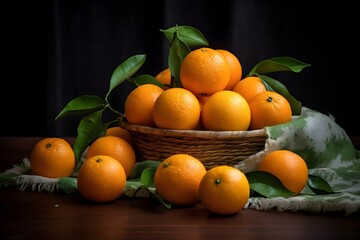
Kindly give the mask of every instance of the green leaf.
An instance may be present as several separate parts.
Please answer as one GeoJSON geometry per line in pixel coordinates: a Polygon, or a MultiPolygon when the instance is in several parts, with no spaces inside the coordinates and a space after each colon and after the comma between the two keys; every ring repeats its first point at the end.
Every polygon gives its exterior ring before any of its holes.
{"type": "Polygon", "coordinates": [[[136,163],[132,169],[131,173],[130,174],[129,179],[133,179],[140,178],[141,175],[144,170],[148,168],[157,169],[160,163],[159,161],[149,160],[144,160],[146,161],[138,162],[136,163]]]}
{"type": "Polygon", "coordinates": [[[250,189],[268,198],[281,197],[286,197],[284,198],[290,197],[294,195],[294,193],[286,189],[282,184],[278,178],[277,178],[273,175],[269,173],[261,171],[255,171],[251,172],[245,173],[250,185],[250,189]]]}
{"type": "Polygon", "coordinates": [[[140,67],[144,64],[146,57],[146,55],[135,55],[129,58],[118,66],[113,73],[110,82],[110,86],[108,91],[107,96],[109,95],[111,91],[127,79],[137,72],[140,67]]]}
{"type": "Polygon", "coordinates": [[[299,115],[301,114],[302,104],[301,102],[297,100],[294,96],[292,96],[284,84],[277,80],[272,78],[265,75],[260,75],[256,74],[263,82],[267,89],[267,90],[274,91],[280,94],[286,98],[290,104],[292,112],[292,115],[299,115]]]}
{"type": "Polygon", "coordinates": [[[164,33],[167,38],[170,42],[173,42],[174,38],[174,33],[176,32],[178,36],[179,39],[188,46],[191,47],[195,47],[208,46],[209,44],[208,42],[202,33],[197,29],[193,27],[184,25],[185,26],[177,26],[169,28],[165,30],[160,29],[160,31],[164,33]]]}
{"type": "Polygon", "coordinates": [[[100,131],[97,138],[104,136],[105,136],[107,128],[108,128],[110,124],[114,122],[118,122],[117,118],[116,120],[110,121],[112,122],[102,123],[101,126],[100,131]]]}
{"type": "Polygon", "coordinates": [[[164,206],[168,209],[171,209],[172,206],[171,203],[166,202],[161,196],[157,194],[156,190],[147,188],[150,194],[150,197],[157,200],[158,201],[164,206]]]}
{"type": "Polygon", "coordinates": [[[180,67],[183,60],[190,51],[190,47],[195,47],[208,46],[209,44],[201,32],[195,28],[190,26],[174,26],[176,27],[169,28],[165,30],[161,30],[165,35],[171,43],[168,59],[168,63],[170,70],[171,74],[173,77],[171,85],[174,87],[182,87],[180,79],[180,67]]]}
{"type": "Polygon", "coordinates": [[[269,59],[263,60],[256,64],[252,69],[249,74],[249,76],[255,75],[255,73],[261,74],[278,72],[281,71],[292,71],[297,73],[301,71],[304,68],[310,66],[310,64],[302,62],[296,59],[289,57],[274,57],[269,59]]]}
{"type": "Polygon", "coordinates": [[[308,183],[307,183],[304,188],[301,192],[301,194],[306,195],[311,195],[313,196],[317,194],[310,188],[310,187],[308,183]]]}
{"type": "Polygon", "coordinates": [[[330,185],[322,178],[318,176],[312,175],[309,174],[308,180],[308,184],[312,191],[316,193],[318,195],[323,194],[327,194],[334,193],[334,192],[330,185]]]}
{"type": "Polygon", "coordinates": [[[97,96],[89,95],[84,95],[77,97],[70,101],[57,116],[56,119],[61,118],[67,116],[79,114],[91,113],[101,109],[104,109],[106,105],[106,102],[101,98],[97,96]]]}
{"type": "Polygon", "coordinates": [[[134,83],[138,86],[146,84],[153,84],[158,86],[164,89],[165,88],[164,84],[163,84],[156,79],[156,78],[151,75],[147,74],[143,74],[134,78],[134,83]]]}
{"type": "Polygon", "coordinates": [[[103,130],[102,121],[102,111],[97,111],[93,113],[84,117],[80,122],[77,130],[78,134],[75,140],[73,148],[77,162],[78,164],[80,161],[81,156],[88,145],[91,143],[96,139],[97,139],[103,130]]]}
{"type": "Polygon", "coordinates": [[[154,175],[158,166],[161,163],[158,161],[148,160],[144,160],[146,161],[136,163],[132,170],[132,171],[129,178],[126,183],[126,186],[130,188],[136,187],[137,188],[134,195],[135,196],[137,191],[141,189],[146,189],[149,193],[150,198],[157,200],[159,202],[167,208],[169,209],[171,208],[171,204],[167,202],[158,194],[157,193],[154,187],[154,175]]]}
{"type": "Polygon", "coordinates": [[[126,188],[134,188],[138,189],[142,187],[142,185],[139,178],[135,178],[137,179],[127,179],[126,184],[126,188]]]}
{"type": "Polygon", "coordinates": [[[145,169],[144,170],[141,175],[140,180],[141,183],[146,187],[154,187],[154,177],[156,169],[150,167],[145,169]]]}
{"type": "Polygon", "coordinates": [[[177,33],[175,31],[174,35],[174,39],[170,48],[168,63],[170,69],[171,75],[175,77],[174,78],[172,84],[173,87],[182,87],[180,79],[180,67],[183,60],[190,51],[189,47],[177,37],[177,33]]]}

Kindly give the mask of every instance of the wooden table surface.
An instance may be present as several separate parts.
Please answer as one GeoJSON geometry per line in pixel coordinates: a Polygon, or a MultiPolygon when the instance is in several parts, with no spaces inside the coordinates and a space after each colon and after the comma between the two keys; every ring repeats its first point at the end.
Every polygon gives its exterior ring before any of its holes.
{"type": "MultiPolygon", "coordinates": [[[[360,213],[347,216],[337,213],[320,214],[297,212],[258,211],[251,209],[244,209],[234,215],[221,217],[209,214],[201,204],[189,207],[166,209],[159,204],[148,199],[131,199],[121,198],[115,202],[104,204],[96,204],[85,201],[79,194],[45,193],[5,189],[0,189],[0,239],[7,239],[144,239],[222,239],[314,239],[360,239],[360,213]]],[[[24,138],[2,137],[0,141],[0,171],[10,168],[24,157],[28,157],[32,147],[39,138],[24,138]]],[[[357,145],[359,139],[355,138],[357,145]]]]}

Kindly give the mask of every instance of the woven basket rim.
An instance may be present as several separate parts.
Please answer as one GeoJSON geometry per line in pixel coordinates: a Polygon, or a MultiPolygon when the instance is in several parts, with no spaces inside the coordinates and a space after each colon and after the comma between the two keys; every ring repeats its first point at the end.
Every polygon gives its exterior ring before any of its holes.
{"type": "Polygon", "coordinates": [[[120,119],[120,126],[125,129],[131,131],[137,132],[145,134],[162,136],[173,137],[191,137],[205,139],[230,139],[237,138],[258,137],[266,137],[267,133],[265,128],[256,130],[242,131],[220,131],[198,130],[182,130],[164,129],[132,124],[130,124],[123,119],[120,119]]]}

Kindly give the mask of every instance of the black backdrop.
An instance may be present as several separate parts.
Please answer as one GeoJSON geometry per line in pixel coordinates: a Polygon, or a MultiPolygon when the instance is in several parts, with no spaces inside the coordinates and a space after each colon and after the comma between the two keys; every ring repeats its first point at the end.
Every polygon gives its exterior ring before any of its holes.
{"type": "MultiPolygon", "coordinates": [[[[80,0],[76,1],[55,0],[43,1],[14,1],[7,3],[1,2],[2,59],[2,93],[1,97],[2,111],[1,136],[76,136],[76,128],[80,117],[71,117],[54,121],[55,117],[70,100],[77,96],[87,94],[105,97],[112,73],[118,65],[129,57],[136,54],[147,54],[147,60],[138,73],[156,74],[166,66],[169,42],[159,30],[177,25],[190,25],[200,30],[210,43],[210,47],[227,49],[233,52],[242,63],[244,75],[260,60],[276,56],[290,56],[312,65],[299,73],[286,73],[276,75],[305,106],[334,116],[338,124],[344,128],[350,136],[360,135],[358,120],[354,115],[358,112],[357,68],[358,40],[355,36],[358,29],[356,22],[356,8],[345,1],[333,1],[324,4],[313,1],[250,0],[230,1],[201,0],[123,1],[80,0]]],[[[124,84],[113,95],[111,99],[114,106],[122,112],[123,101],[133,85],[124,84]]]]}

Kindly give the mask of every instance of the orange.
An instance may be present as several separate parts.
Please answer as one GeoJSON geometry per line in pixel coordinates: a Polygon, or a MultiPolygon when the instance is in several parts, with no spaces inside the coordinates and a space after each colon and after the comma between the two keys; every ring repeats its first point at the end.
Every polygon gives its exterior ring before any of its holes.
{"type": "Polygon", "coordinates": [[[227,50],[223,49],[217,49],[217,51],[221,53],[226,60],[230,68],[230,78],[228,83],[226,87],[225,86],[225,90],[232,90],[234,87],[240,80],[242,76],[242,67],[240,62],[238,58],[231,52],[227,50]]]}
{"type": "Polygon", "coordinates": [[[132,140],[132,136],[131,135],[127,130],[123,128],[118,126],[113,126],[115,127],[111,127],[106,130],[105,136],[115,136],[123,139],[129,143],[131,145],[133,144],[132,140]]]}
{"type": "Polygon", "coordinates": [[[261,82],[260,78],[252,76],[250,76],[241,80],[236,84],[232,90],[240,94],[249,102],[251,98],[260,92],[266,91],[266,88],[262,81],[261,82]]]}
{"type": "Polygon", "coordinates": [[[152,115],[153,107],[155,102],[158,97],[164,90],[160,87],[153,84],[145,84],[137,87],[130,92],[125,101],[124,109],[126,118],[129,124],[133,124],[147,126],[154,126],[152,115]]]}
{"type": "Polygon", "coordinates": [[[155,79],[156,79],[160,82],[165,85],[165,89],[169,87],[171,84],[171,78],[172,78],[170,69],[169,68],[165,68],[165,69],[158,73],[155,77],[155,79]]]}
{"type": "Polygon", "coordinates": [[[126,183],[126,177],[124,169],[120,163],[115,159],[109,156],[103,155],[96,155],[85,160],[78,173],[77,179],[78,189],[79,192],[85,199],[96,202],[108,202],[113,201],[122,195],[124,191],[126,183]]]}
{"type": "Polygon", "coordinates": [[[275,150],[275,151],[268,153],[259,164],[258,170],[267,172],[273,175],[278,178],[285,187],[296,194],[299,194],[304,188],[307,182],[308,178],[308,169],[306,163],[302,157],[295,153],[291,151],[287,150],[275,150]]]}
{"type": "Polygon", "coordinates": [[[200,120],[200,105],[198,100],[195,95],[190,92],[190,91],[183,88],[171,88],[166,90],[159,96],[154,105],[153,112],[153,118],[156,126],[160,128],[173,129],[188,130],[196,128],[200,120]]]}
{"type": "Polygon", "coordinates": [[[248,201],[250,194],[250,186],[245,174],[238,169],[231,166],[223,165],[219,165],[208,170],[202,179],[199,188],[199,192],[200,200],[205,207],[207,209],[212,213],[225,215],[237,213],[239,211],[245,206],[248,201]]]}
{"type": "Polygon", "coordinates": [[[221,53],[213,49],[204,47],[191,51],[184,59],[181,64],[180,69],[180,80],[184,88],[189,90],[196,95],[201,94],[210,95],[216,92],[223,90],[227,85],[230,79],[230,69],[229,65],[226,60],[221,53]]]}
{"type": "Polygon", "coordinates": [[[280,94],[276,92],[270,91],[264,91],[255,95],[249,102],[251,113],[251,120],[250,124],[249,129],[260,129],[269,126],[285,123],[291,121],[292,117],[292,112],[291,107],[287,99],[280,94]]]}
{"type": "Polygon", "coordinates": [[[37,175],[50,178],[68,177],[72,175],[74,170],[76,161],[75,156],[72,147],[65,139],[61,138],[52,138],[44,138],[40,140],[33,146],[32,151],[29,158],[32,172],[37,175]]]}
{"type": "Polygon", "coordinates": [[[239,94],[235,92],[229,90],[225,90],[216,93],[209,97],[209,98],[205,103],[202,110],[201,115],[202,124],[205,130],[209,130],[218,131],[216,130],[224,131],[228,130],[233,131],[246,131],[248,128],[250,123],[251,115],[249,106],[245,99],[239,94]]]}
{"type": "Polygon", "coordinates": [[[129,177],[132,169],[136,162],[136,157],[135,152],[132,146],[127,142],[123,139],[118,137],[112,136],[105,136],[97,138],[89,147],[86,155],[86,159],[96,155],[107,155],[112,157],[119,161],[123,167],[125,171],[127,179],[129,177]]]}
{"type": "Polygon", "coordinates": [[[175,154],[167,158],[162,161],[156,170],[154,177],[154,183],[156,191],[162,198],[172,204],[177,205],[190,205],[195,203],[199,201],[199,192],[198,192],[201,179],[205,175],[206,171],[205,167],[201,161],[194,157],[190,155],[186,154],[175,154]]]}

